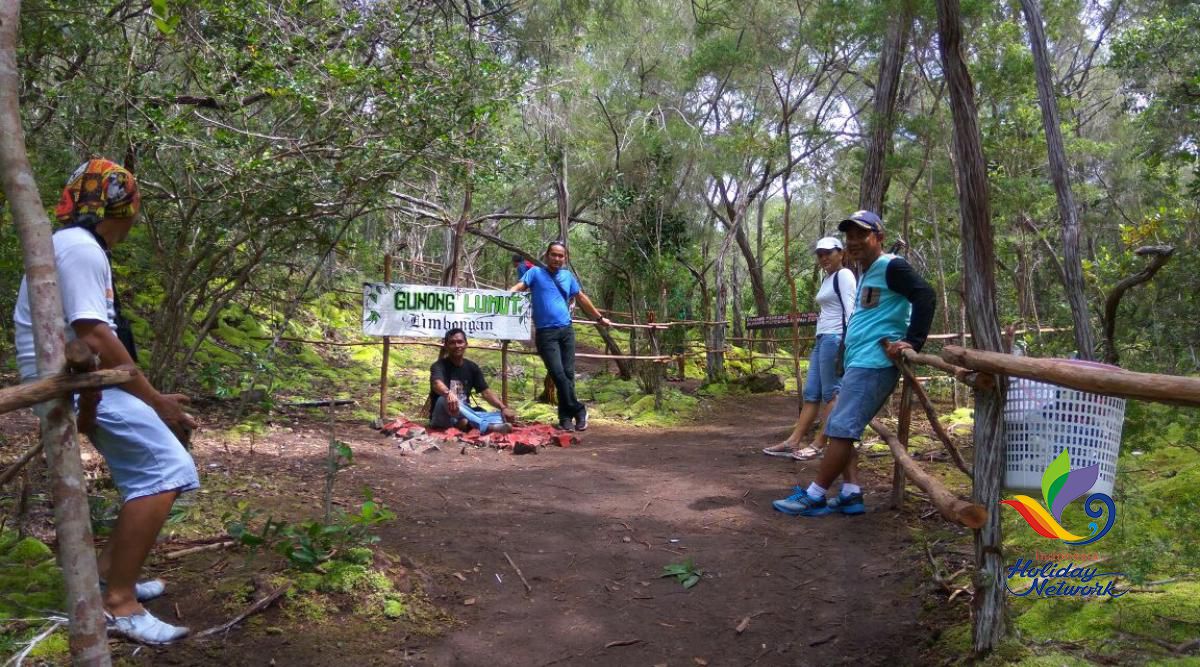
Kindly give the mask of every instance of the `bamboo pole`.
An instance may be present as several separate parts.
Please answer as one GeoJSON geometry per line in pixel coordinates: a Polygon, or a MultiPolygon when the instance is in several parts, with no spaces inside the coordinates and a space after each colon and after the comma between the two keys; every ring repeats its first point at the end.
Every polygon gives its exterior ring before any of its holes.
{"type": "Polygon", "coordinates": [[[947,346],[941,356],[947,361],[970,369],[1043,381],[1086,392],[1186,406],[1200,407],[1200,378],[1134,372],[1112,367],[1099,367],[1062,360],[1025,357],[947,346]]]}
{"type": "MultiPolygon", "coordinates": [[[[386,408],[389,378],[390,344],[390,337],[385,335],[382,340],[382,353],[378,417],[381,424],[386,420],[387,414],[386,408]]],[[[383,278],[385,284],[390,284],[392,275],[392,257],[389,253],[384,255],[383,278]]]]}
{"type": "Polygon", "coordinates": [[[869,424],[889,446],[897,462],[912,481],[928,495],[932,503],[943,517],[972,529],[979,529],[987,520],[988,512],[984,507],[958,498],[948,491],[941,482],[926,473],[912,458],[901,444],[896,434],[877,419],[873,419],[869,424]]]}
{"type": "MultiPolygon", "coordinates": [[[[20,238],[30,304],[39,376],[64,369],[65,322],[49,222],[27,156],[19,105],[21,85],[16,56],[20,19],[20,0],[0,1],[0,179],[20,238]]],[[[50,403],[40,423],[40,437],[46,452],[52,483],[59,564],[63,572],[66,590],[64,604],[68,617],[68,641],[73,664],[106,666],[112,663],[106,639],[106,624],[98,584],[98,574],[92,539],[89,509],[73,409],[69,397],[61,396],[50,403]]]]}

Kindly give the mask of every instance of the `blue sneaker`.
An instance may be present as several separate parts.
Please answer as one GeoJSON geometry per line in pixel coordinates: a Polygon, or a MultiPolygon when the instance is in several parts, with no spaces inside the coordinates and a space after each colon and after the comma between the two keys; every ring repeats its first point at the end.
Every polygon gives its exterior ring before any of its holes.
{"type": "Polygon", "coordinates": [[[809,496],[806,491],[800,487],[795,487],[795,493],[785,499],[773,501],[772,506],[776,510],[791,516],[806,516],[811,517],[827,515],[832,512],[825,499],[814,499],[809,496]]]}
{"type": "Polygon", "coordinates": [[[860,492],[847,495],[840,494],[827,502],[827,506],[833,511],[839,512],[846,515],[860,515],[866,512],[863,494],[860,492]]]}

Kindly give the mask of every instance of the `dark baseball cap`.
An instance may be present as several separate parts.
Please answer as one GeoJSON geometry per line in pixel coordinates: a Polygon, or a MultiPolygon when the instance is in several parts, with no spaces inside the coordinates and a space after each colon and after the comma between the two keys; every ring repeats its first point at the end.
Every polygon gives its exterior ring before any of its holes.
{"type": "Polygon", "coordinates": [[[855,212],[839,223],[838,230],[844,233],[852,225],[880,234],[884,232],[882,221],[878,215],[871,211],[865,210],[861,210],[855,212]]]}

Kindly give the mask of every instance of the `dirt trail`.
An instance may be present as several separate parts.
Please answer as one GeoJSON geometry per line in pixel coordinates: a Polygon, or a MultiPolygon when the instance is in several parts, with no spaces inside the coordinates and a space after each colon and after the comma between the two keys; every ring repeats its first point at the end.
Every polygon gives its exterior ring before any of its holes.
{"type": "MultiPolygon", "coordinates": [[[[339,477],[338,491],[349,507],[367,484],[399,517],[381,529],[381,546],[418,574],[425,592],[459,621],[436,639],[402,635],[385,622],[321,624],[300,632],[274,608],[261,615],[256,628],[239,628],[217,641],[190,641],[160,650],[113,643],[115,654],[138,664],[310,665],[349,664],[466,666],[633,665],[888,665],[920,663],[924,632],[918,620],[921,558],[912,548],[901,516],[877,509],[887,496],[890,479],[865,474],[869,513],[860,517],[789,518],[770,509],[770,501],[785,494],[799,476],[810,481],[816,464],[765,458],[758,449],[785,436],[796,399],[782,396],[758,396],[718,401],[691,427],[657,430],[594,424],[578,446],[521,456],[474,448],[403,457],[390,440],[363,426],[339,424],[338,437],[354,446],[356,464],[339,477]],[[705,573],[691,591],[660,575],[664,566],[688,559],[705,573]],[[533,592],[527,593],[504,553],[523,571],[533,592]],[[734,630],[746,616],[751,619],[741,635],[734,630]]],[[[198,465],[209,473],[231,468],[253,483],[240,495],[257,507],[287,506],[316,515],[329,425],[302,421],[274,430],[251,446],[202,437],[195,452],[198,465]]],[[[195,594],[220,585],[224,565],[241,559],[218,553],[175,562],[153,559],[150,570],[175,582],[168,595],[147,605],[168,620],[178,617],[199,629],[226,620],[240,603],[217,609],[195,594]]],[[[5,428],[34,428],[28,415],[5,428]]]]}
{"type": "MultiPolygon", "coordinates": [[[[435,665],[642,665],[747,664],[907,664],[918,660],[918,601],[912,594],[915,582],[903,525],[891,511],[871,512],[862,517],[789,518],[771,510],[770,502],[795,483],[797,471],[809,480],[816,466],[766,458],[758,452],[767,435],[786,435],[780,416],[794,414],[794,398],[756,397],[724,402],[694,427],[655,431],[599,425],[588,432],[581,446],[520,457],[490,452],[446,452],[398,462],[393,491],[379,491],[404,518],[383,532],[383,544],[426,565],[467,573],[466,583],[451,579],[453,592],[476,603],[453,610],[466,624],[409,655],[435,665]],[[706,575],[690,592],[672,579],[658,578],[663,566],[691,558],[706,575]],[[533,590],[528,595],[503,553],[520,567],[533,590]],[[746,616],[752,617],[743,635],[734,629],[746,616]],[[639,641],[605,648],[608,643],[639,641]]],[[[357,470],[363,482],[395,463],[385,454],[357,470]]],[[[878,507],[888,481],[867,477],[868,503],[878,507]]]]}

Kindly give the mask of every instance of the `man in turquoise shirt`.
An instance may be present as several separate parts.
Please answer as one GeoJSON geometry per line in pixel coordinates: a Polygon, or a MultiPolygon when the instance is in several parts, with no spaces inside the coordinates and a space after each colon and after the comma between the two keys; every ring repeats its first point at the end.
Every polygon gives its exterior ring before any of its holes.
{"type": "Polygon", "coordinates": [[[560,241],[549,243],[545,256],[546,268],[535,266],[527,271],[511,291],[531,291],[536,347],[557,390],[559,427],[564,430],[587,430],[588,420],[586,407],[576,398],[574,377],[575,338],[569,304],[573,298],[602,325],[610,326],[611,322],[600,313],[582,291],[578,281],[571,271],[565,268],[567,253],[565,245],[560,241]]]}
{"type": "Polygon", "coordinates": [[[866,268],[859,281],[855,310],[847,325],[844,362],[845,372],[835,406],[826,423],[825,432],[829,443],[815,482],[806,488],[796,487],[794,495],[772,503],[775,509],[790,515],[821,516],[837,511],[846,514],[863,514],[865,509],[861,488],[856,484],[857,454],[852,444],[861,438],[867,424],[884,404],[898,383],[899,371],[893,363],[904,349],[921,350],[928,335],[936,304],[935,292],[913,269],[904,258],[883,253],[884,230],[881,219],[872,211],[858,211],[839,223],[839,230],[846,235],[846,250],[866,268]],[[827,490],[840,474],[846,478],[839,496],[831,501],[826,500],[827,490]],[[883,337],[890,341],[885,350],[879,342],[883,337]]]}

